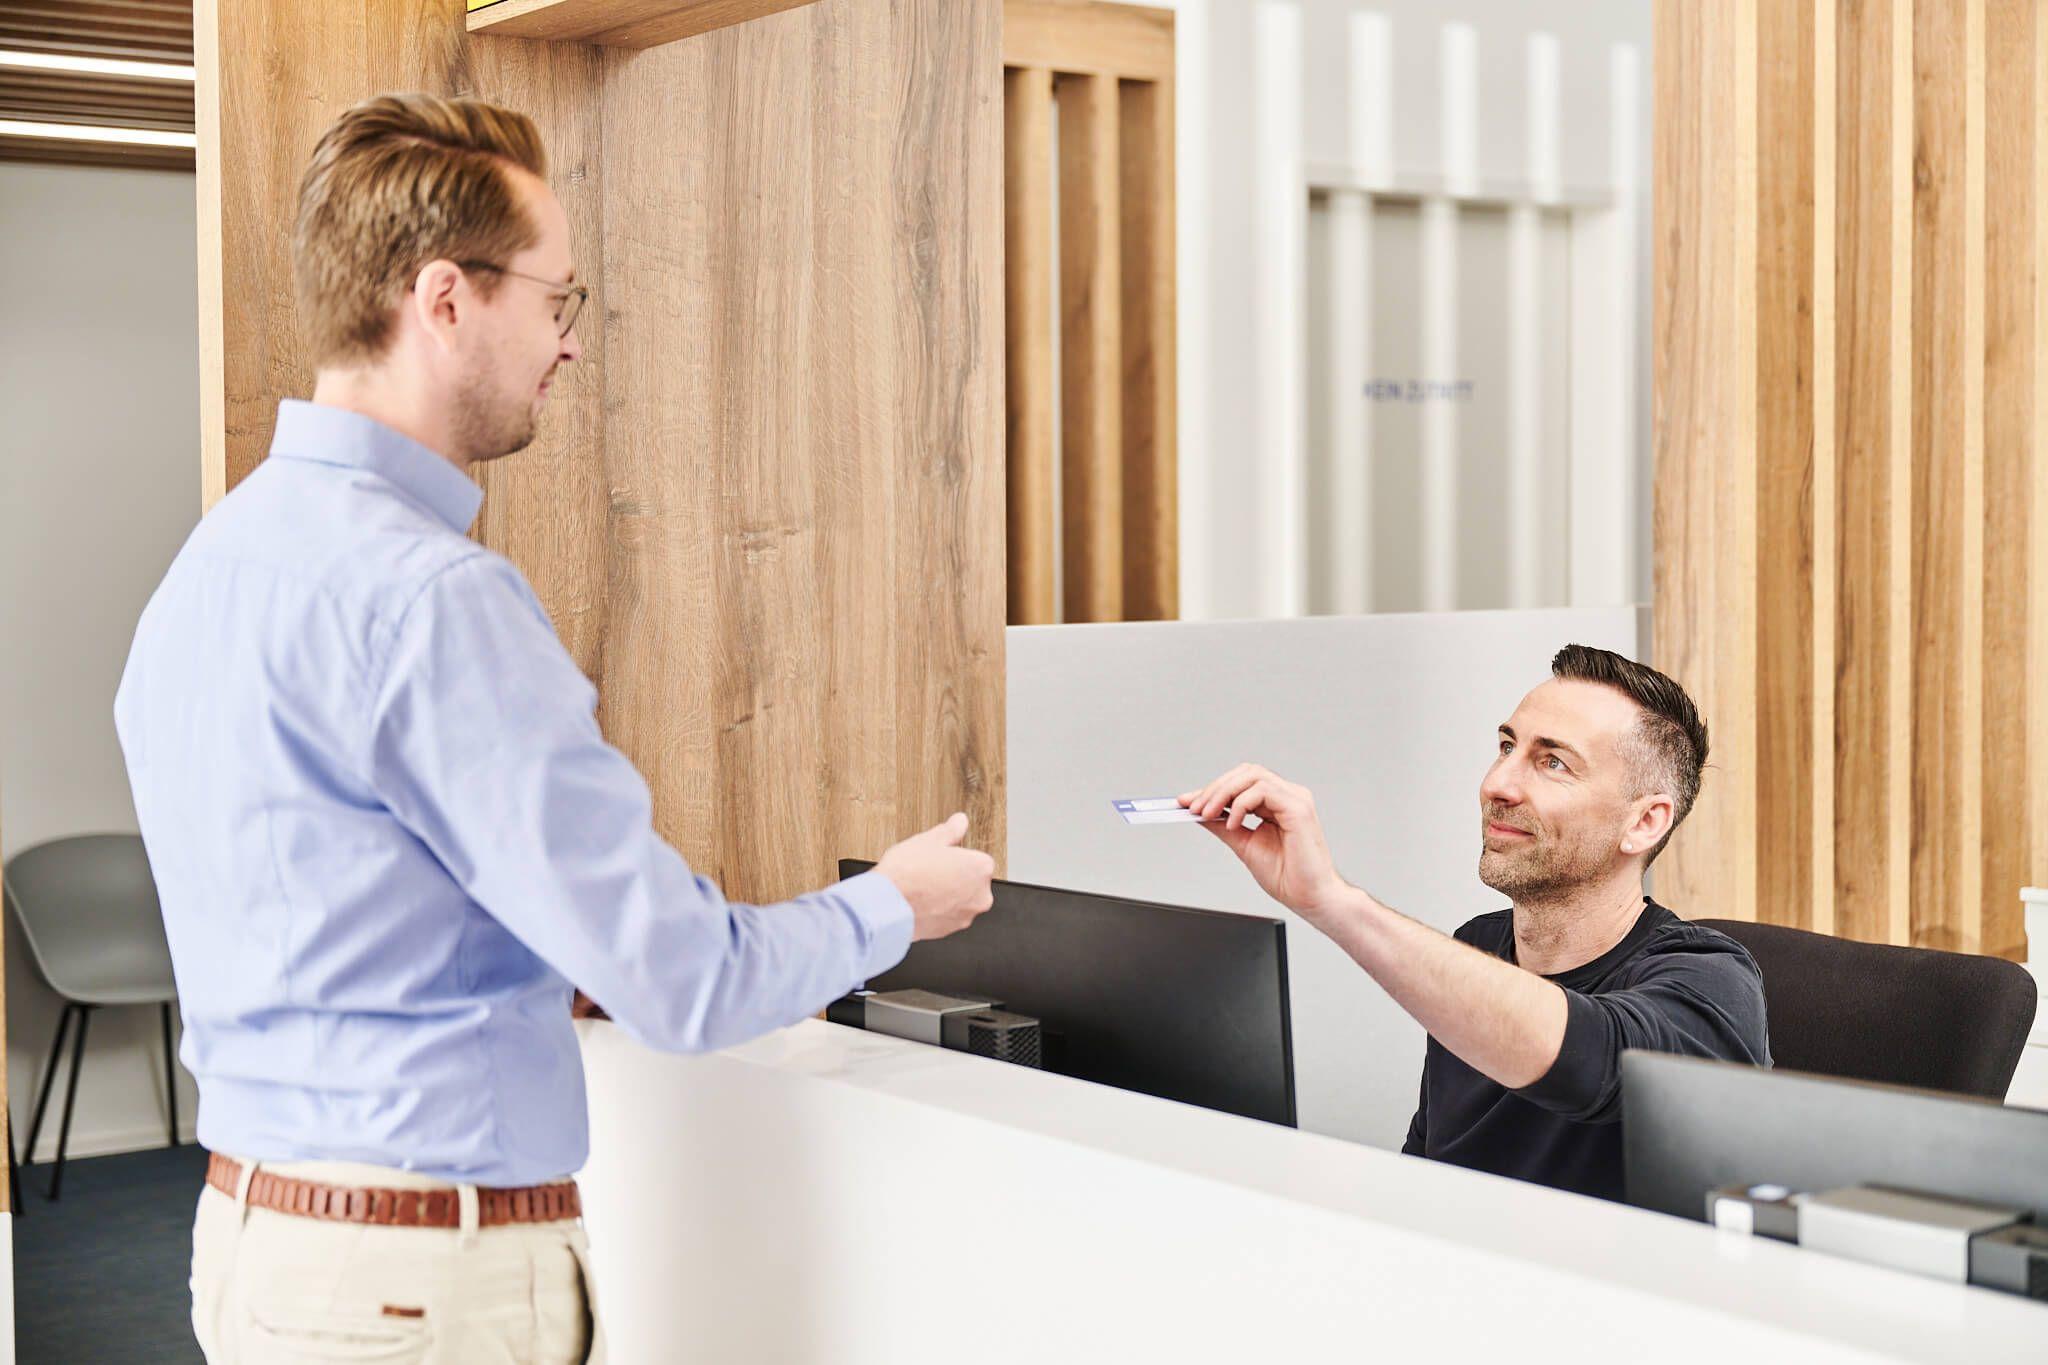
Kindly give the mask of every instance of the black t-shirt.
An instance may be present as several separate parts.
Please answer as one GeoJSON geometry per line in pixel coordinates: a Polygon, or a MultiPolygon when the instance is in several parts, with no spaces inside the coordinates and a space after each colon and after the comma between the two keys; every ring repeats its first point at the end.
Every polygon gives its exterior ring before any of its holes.
{"type": "MultiPolygon", "coordinates": [[[[1431,1038],[1427,1045],[1419,1103],[1403,1152],[1614,1200],[1623,1199],[1623,1150],[1620,1102],[1620,1053],[1631,1048],[1770,1065],[1761,973],[1747,951],[1731,937],[1686,921],[1646,898],[1644,909],[1622,942],[1592,962],[1547,978],[1567,991],[1568,1017],[1560,1052],[1549,1073],[1526,1087],[1511,1091],[1473,1069],[1431,1038]]],[[[1511,908],[1474,918],[1457,931],[1456,938],[1512,963],[1516,960],[1511,908]]]]}

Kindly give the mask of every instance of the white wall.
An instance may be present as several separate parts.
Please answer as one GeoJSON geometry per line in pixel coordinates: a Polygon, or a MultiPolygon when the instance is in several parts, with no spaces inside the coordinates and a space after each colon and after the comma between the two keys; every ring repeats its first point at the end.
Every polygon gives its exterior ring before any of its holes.
{"type": "MultiPolygon", "coordinates": [[[[190,174],[0,164],[0,491],[0,857],[50,838],[84,832],[135,831],[135,819],[112,721],[112,702],[136,618],[199,514],[196,239],[194,182],[190,174]]],[[[161,1046],[155,1009],[101,1010],[91,1027],[71,1140],[73,1153],[130,1149],[164,1141],[161,1046]]],[[[5,944],[9,1097],[19,1142],[26,1137],[39,1072],[57,1020],[58,999],[40,983],[11,917],[5,944]]],[[[60,1074],[38,1154],[53,1154],[64,1079],[60,1074]]],[[[189,1135],[195,1104],[187,1077],[180,1114],[189,1135]]],[[[36,1199],[40,1172],[24,1192],[36,1199]]]]}
{"type": "MultiPolygon", "coordinates": [[[[1260,468],[1281,418],[1260,395],[1261,253],[1257,206],[1260,178],[1254,62],[1260,5],[1290,0],[1138,0],[1177,10],[1181,500],[1184,617],[1195,619],[1264,615],[1263,587],[1277,559],[1300,551],[1260,530],[1254,510],[1261,506],[1260,468]]],[[[1391,150],[1396,177],[1441,170],[1437,45],[1442,24],[1470,23],[1476,34],[1479,103],[1475,154],[1480,180],[1525,180],[1526,43],[1531,33],[1548,32],[1560,40],[1560,174],[1564,185],[1604,185],[1610,126],[1608,53],[1615,43],[1631,43],[1639,53],[1637,340],[1636,391],[1636,601],[1649,599],[1649,208],[1651,0],[1291,0],[1300,9],[1303,54],[1301,156],[1309,164],[1347,161],[1347,24],[1356,11],[1382,14],[1390,21],[1394,91],[1391,150]]]]}
{"type": "Polygon", "coordinates": [[[1505,903],[1478,881],[1479,783],[1495,752],[1495,730],[1527,691],[1547,677],[1555,649],[1574,641],[1633,654],[1639,633],[1635,608],[1328,617],[1275,621],[1021,627],[1007,631],[1009,878],[1176,904],[1286,918],[1299,1124],[1307,1130],[1387,1147],[1399,1146],[1415,1107],[1424,1032],[1334,944],[1268,900],[1219,841],[1192,825],[1129,827],[1110,808],[1114,797],[1175,795],[1246,761],[1263,764],[1315,792],[1332,851],[1346,877],[1443,932],[1505,903]]]}

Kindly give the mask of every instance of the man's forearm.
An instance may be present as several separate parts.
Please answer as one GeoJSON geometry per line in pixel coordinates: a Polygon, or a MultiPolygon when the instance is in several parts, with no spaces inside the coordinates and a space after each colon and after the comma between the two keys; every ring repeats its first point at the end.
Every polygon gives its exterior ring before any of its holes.
{"type": "Polygon", "coordinates": [[[1567,1015],[1566,993],[1542,977],[1453,939],[1386,906],[1356,887],[1305,919],[1336,942],[1444,1047],[1489,1078],[1511,1089],[1531,1084],[1550,1071],[1562,1045],[1567,1015]]]}

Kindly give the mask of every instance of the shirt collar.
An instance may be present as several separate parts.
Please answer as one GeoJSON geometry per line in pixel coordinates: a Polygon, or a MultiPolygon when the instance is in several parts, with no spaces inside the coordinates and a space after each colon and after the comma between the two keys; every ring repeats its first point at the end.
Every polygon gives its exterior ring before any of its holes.
{"type": "Polygon", "coordinates": [[[424,505],[455,531],[467,533],[479,510],[484,496],[479,486],[440,454],[368,416],[337,407],[289,399],[281,401],[269,455],[358,468],[379,476],[424,505]]]}

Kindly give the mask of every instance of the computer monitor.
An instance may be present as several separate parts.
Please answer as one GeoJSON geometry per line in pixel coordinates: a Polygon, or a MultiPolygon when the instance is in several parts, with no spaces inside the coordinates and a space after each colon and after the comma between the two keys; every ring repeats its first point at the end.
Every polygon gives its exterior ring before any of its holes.
{"type": "Polygon", "coordinates": [[[1873,1184],[2032,1211],[2036,1219],[2048,1219],[2048,1112],[1939,1092],[1632,1050],[1621,1058],[1626,1198],[1633,1205],[1704,1221],[1706,1192],[1731,1185],[1772,1184],[1806,1192],[1873,1184]]]}
{"type": "MultiPolygon", "coordinates": [[[[967,929],[945,938],[914,943],[902,963],[866,984],[875,991],[915,989],[991,999],[1040,1021],[1046,1071],[1290,1126],[1296,1122],[1285,929],[1278,919],[1180,907],[997,880],[993,906],[967,929]]],[[[842,878],[869,870],[871,862],[846,860],[839,865],[842,878]]]]}

